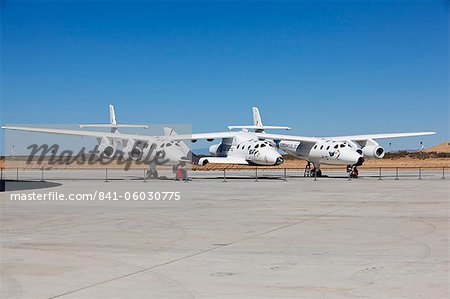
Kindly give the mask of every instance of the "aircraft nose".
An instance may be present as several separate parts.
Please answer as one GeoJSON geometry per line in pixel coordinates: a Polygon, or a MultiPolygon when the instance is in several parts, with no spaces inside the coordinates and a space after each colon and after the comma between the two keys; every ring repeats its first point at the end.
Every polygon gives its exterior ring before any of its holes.
{"type": "Polygon", "coordinates": [[[276,160],[276,165],[279,165],[283,163],[284,162],[284,158],[280,156],[280,158],[279,156],[276,160]]]}

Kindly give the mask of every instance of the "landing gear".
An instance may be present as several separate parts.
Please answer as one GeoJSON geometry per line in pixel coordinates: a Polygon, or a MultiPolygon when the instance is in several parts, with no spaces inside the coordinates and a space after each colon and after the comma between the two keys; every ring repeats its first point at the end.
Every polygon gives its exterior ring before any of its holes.
{"type": "Polygon", "coordinates": [[[322,173],[319,167],[318,168],[318,165],[316,169],[316,165],[314,165],[313,174],[315,177],[321,177],[322,175],[322,173]]]}
{"type": "Polygon", "coordinates": [[[308,160],[306,167],[305,165],[304,177],[310,177],[311,175],[311,164],[308,160]]]}
{"type": "Polygon", "coordinates": [[[158,171],[156,169],[156,163],[150,163],[149,165],[149,169],[146,173],[146,180],[149,179],[158,179],[158,171]]]}
{"type": "Polygon", "coordinates": [[[348,165],[347,168],[347,173],[349,173],[349,177],[352,178],[358,178],[358,174],[359,174],[357,167],[357,165],[348,165]]]}
{"type": "Polygon", "coordinates": [[[311,171],[311,162],[308,161],[306,166],[305,168],[304,177],[318,177],[322,176],[322,173],[320,169],[320,165],[318,164],[313,164],[314,167],[311,171]]]}

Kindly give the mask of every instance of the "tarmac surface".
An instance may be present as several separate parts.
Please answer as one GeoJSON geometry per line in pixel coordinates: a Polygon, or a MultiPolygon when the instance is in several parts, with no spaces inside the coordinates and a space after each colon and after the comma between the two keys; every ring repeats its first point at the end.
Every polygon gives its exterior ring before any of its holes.
{"type": "MultiPolygon", "coordinates": [[[[143,182],[142,175],[130,173],[126,178],[110,173],[109,182],[104,182],[103,172],[99,172],[96,180],[87,178],[88,173],[61,172],[46,174],[46,187],[1,193],[1,298],[450,298],[450,272],[449,179],[442,180],[440,172],[426,172],[419,181],[415,171],[403,173],[397,181],[392,173],[378,181],[377,171],[348,182],[344,171],[328,178],[303,178],[300,173],[288,173],[286,182],[283,173],[262,174],[256,183],[252,173],[229,173],[225,183],[221,172],[193,173],[191,182],[164,180],[143,182]],[[11,194],[95,194],[96,200],[11,200],[11,194]],[[157,192],[179,192],[180,200],[154,200],[157,192]],[[118,199],[99,198],[100,191],[118,199]],[[154,192],[152,201],[148,192],[154,192]]],[[[40,173],[20,174],[22,180],[39,180],[40,173]]],[[[13,179],[16,174],[12,171],[6,178],[13,179]]],[[[21,181],[13,184],[18,189],[21,181]]]]}

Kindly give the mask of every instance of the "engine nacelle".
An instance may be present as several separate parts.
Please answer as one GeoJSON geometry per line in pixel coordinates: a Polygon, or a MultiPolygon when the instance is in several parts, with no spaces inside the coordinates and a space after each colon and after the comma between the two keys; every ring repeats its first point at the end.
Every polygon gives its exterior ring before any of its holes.
{"type": "Polygon", "coordinates": [[[103,158],[108,159],[113,157],[116,151],[116,146],[111,144],[111,142],[106,138],[102,138],[102,140],[99,145],[97,150],[96,154],[99,158],[103,158]]]}
{"type": "Polygon", "coordinates": [[[366,146],[362,148],[363,153],[364,157],[368,158],[369,159],[381,159],[384,157],[385,153],[385,152],[384,148],[378,145],[369,145],[371,146],[366,146]]]}
{"type": "Polygon", "coordinates": [[[133,160],[137,160],[142,157],[143,151],[140,147],[137,146],[134,140],[128,140],[127,142],[127,146],[123,148],[123,158],[126,160],[130,159],[133,160]]]}
{"type": "Polygon", "coordinates": [[[214,144],[216,145],[211,145],[209,148],[209,153],[212,155],[216,156],[217,154],[218,149],[220,145],[221,144],[214,144]]]}
{"type": "Polygon", "coordinates": [[[205,166],[209,163],[209,161],[207,157],[203,157],[205,158],[200,158],[198,162],[198,165],[205,166]]]}
{"type": "Polygon", "coordinates": [[[231,149],[231,144],[229,144],[222,142],[222,143],[210,146],[209,151],[211,155],[218,157],[226,157],[228,154],[230,147],[231,149]]]}

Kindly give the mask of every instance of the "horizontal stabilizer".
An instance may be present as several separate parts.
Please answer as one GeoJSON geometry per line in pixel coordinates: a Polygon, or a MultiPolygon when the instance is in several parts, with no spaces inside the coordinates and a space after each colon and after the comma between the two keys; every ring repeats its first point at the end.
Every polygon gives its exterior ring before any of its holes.
{"type": "Polygon", "coordinates": [[[199,165],[204,166],[208,164],[208,163],[219,164],[237,164],[248,165],[249,163],[244,159],[237,158],[231,157],[203,157],[199,159],[198,164],[199,165]]]}
{"type": "Polygon", "coordinates": [[[2,126],[1,128],[3,129],[20,131],[42,133],[53,134],[78,136],[83,137],[106,138],[110,138],[114,140],[126,140],[131,139],[143,141],[148,142],[149,138],[152,138],[152,136],[132,134],[124,134],[115,132],[106,132],[83,130],[75,130],[57,129],[49,128],[27,127],[2,126]]]}
{"type": "Polygon", "coordinates": [[[263,130],[289,130],[292,128],[285,126],[229,126],[227,127],[231,130],[236,129],[246,129],[262,131],[263,130]]]}
{"type": "Polygon", "coordinates": [[[143,128],[147,129],[150,128],[146,125],[136,124],[80,124],[79,127],[82,128],[143,128]]]}

